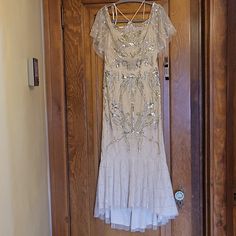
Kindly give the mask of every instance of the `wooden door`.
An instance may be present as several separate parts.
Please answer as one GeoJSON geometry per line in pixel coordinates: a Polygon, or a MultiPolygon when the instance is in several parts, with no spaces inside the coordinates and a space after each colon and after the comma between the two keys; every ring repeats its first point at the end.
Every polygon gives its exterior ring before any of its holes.
{"type": "MultiPolygon", "coordinates": [[[[131,233],[123,231],[113,230],[103,222],[93,217],[93,213],[100,155],[102,106],[102,94],[103,62],[95,53],[92,47],[92,41],[89,35],[90,30],[97,12],[105,3],[97,0],[64,0],[64,53],[66,97],[68,155],[68,168],[70,219],[70,236],[111,236],[140,235],[140,233],[131,233]]],[[[197,16],[195,21],[190,16],[191,11],[197,6],[198,1],[178,0],[167,1],[163,0],[157,2],[164,6],[177,30],[177,34],[173,39],[169,50],[170,70],[170,80],[164,80],[161,72],[164,118],[164,131],[167,160],[172,180],[174,191],[183,187],[185,194],[184,205],[179,211],[180,215],[168,225],[160,227],[158,231],[147,230],[143,236],[179,236],[202,235],[201,210],[201,169],[199,141],[200,137],[199,126],[199,102],[198,79],[199,55],[200,49],[198,45],[198,16],[195,9],[193,16],[197,16]],[[191,31],[192,26],[196,31],[191,31]],[[195,114],[194,118],[190,114],[195,114]],[[194,36],[193,40],[190,36],[194,36]]],[[[136,4],[119,5],[123,12],[130,17],[137,8],[136,4]]],[[[162,58],[159,63],[162,72],[162,58]]]]}

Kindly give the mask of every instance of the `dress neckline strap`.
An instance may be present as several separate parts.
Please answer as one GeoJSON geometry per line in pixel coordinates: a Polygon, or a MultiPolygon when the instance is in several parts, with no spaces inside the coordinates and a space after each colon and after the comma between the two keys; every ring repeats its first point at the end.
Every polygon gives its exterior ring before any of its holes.
{"type": "MultiPolygon", "coordinates": [[[[115,7],[115,4],[113,4],[112,6],[113,12],[112,10],[112,18],[115,22],[113,23],[110,17],[109,11],[107,5],[104,6],[104,8],[108,24],[109,25],[113,28],[119,29],[123,29],[130,25],[130,24],[134,25],[134,23],[128,17],[124,15],[124,17],[128,20],[128,24],[127,24],[124,26],[120,27],[116,25],[117,21],[117,17],[115,18],[115,14],[117,15],[115,11],[114,13],[114,9],[116,11],[116,8],[119,9],[119,8],[115,7]]],[[[150,12],[148,19],[143,22],[139,23],[138,25],[139,27],[147,25],[149,25],[149,24],[153,17],[154,11],[154,10],[156,3],[154,2],[153,1],[150,12]]],[[[138,7],[140,7],[135,13],[132,18],[137,14],[141,7],[141,5],[138,7]]]]}
{"type": "Polygon", "coordinates": [[[112,13],[113,19],[115,22],[116,25],[117,21],[118,12],[129,22],[127,23],[133,22],[133,20],[138,13],[142,6],[144,6],[143,14],[143,18],[144,20],[145,8],[145,0],[143,0],[138,8],[134,14],[131,19],[129,18],[117,7],[115,3],[113,3],[112,8],[112,13]],[[115,9],[115,13],[114,11],[115,9]]]}

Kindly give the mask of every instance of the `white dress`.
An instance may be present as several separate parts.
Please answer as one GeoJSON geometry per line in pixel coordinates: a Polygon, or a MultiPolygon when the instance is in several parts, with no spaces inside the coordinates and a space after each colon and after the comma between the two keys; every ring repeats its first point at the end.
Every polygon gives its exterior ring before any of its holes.
{"type": "Polygon", "coordinates": [[[125,26],[117,26],[111,21],[107,6],[102,7],[97,14],[90,34],[93,39],[93,46],[98,55],[104,58],[103,103],[103,117],[101,159],[99,170],[94,216],[99,218],[110,224],[112,228],[143,232],[148,228],[155,229],[159,226],[165,224],[171,219],[175,218],[178,214],[166,160],[163,135],[161,108],[161,92],[157,62],[157,57],[167,45],[169,38],[175,33],[175,29],[161,5],[153,2],[149,19],[141,23],[135,23],[131,21],[125,26]]]}

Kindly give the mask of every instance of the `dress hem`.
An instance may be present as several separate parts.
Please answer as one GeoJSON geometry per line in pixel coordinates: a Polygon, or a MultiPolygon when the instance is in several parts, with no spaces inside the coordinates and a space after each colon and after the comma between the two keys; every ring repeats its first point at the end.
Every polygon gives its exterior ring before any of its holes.
{"type": "MultiPolygon", "coordinates": [[[[174,214],[166,215],[160,214],[153,212],[152,214],[154,218],[155,216],[157,220],[156,222],[152,224],[148,224],[143,227],[132,227],[131,222],[130,223],[125,225],[123,224],[118,224],[114,222],[112,222],[111,217],[112,216],[106,217],[106,213],[103,213],[107,211],[110,213],[111,213],[111,207],[110,209],[104,210],[105,209],[100,209],[102,212],[100,214],[98,209],[98,212],[94,214],[94,217],[104,221],[105,223],[110,225],[112,229],[122,230],[126,231],[135,232],[145,232],[145,230],[149,230],[149,229],[153,230],[157,230],[159,227],[169,223],[169,221],[174,219],[179,215],[178,212],[174,214]]],[[[130,222],[131,220],[131,219],[132,215],[130,218],[130,222]]]]}

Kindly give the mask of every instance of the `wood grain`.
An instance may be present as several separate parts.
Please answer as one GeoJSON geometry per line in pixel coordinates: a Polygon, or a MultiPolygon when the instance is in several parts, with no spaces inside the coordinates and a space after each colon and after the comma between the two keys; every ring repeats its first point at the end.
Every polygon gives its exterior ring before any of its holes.
{"type": "Polygon", "coordinates": [[[43,1],[44,15],[44,25],[45,47],[46,82],[47,106],[48,132],[49,141],[50,175],[52,222],[52,234],[58,236],[69,236],[70,234],[69,230],[70,226],[69,217],[68,179],[67,164],[66,136],[65,107],[65,97],[64,72],[63,66],[64,62],[63,53],[63,41],[61,23],[61,14],[60,16],[61,2],[58,0],[53,1],[45,0],[43,1]]]}
{"type": "Polygon", "coordinates": [[[203,57],[202,50],[203,45],[202,42],[203,38],[202,29],[202,10],[201,10],[203,6],[201,1],[191,1],[190,10],[191,30],[190,34],[191,42],[191,66],[190,64],[191,69],[190,74],[191,72],[191,155],[192,191],[192,211],[194,212],[192,215],[192,225],[193,229],[192,232],[192,236],[204,235],[203,230],[203,164],[203,136],[204,132],[203,119],[204,115],[203,110],[204,110],[203,97],[203,69],[202,62],[203,64],[202,55],[203,57]]]}
{"type": "Polygon", "coordinates": [[[227,31],[227,235],[236,235],[236,205],[234,204],[233,195],[236,190],[236,82],[235,78],[236,70],[236,59],[235,61],[236,53],[236,44],[235,46],[236,38],[236,2],[231,0],[228,3],[227,31]]]}
{"type": "Polygon", "coordinates": [[[171,102],[170,100],[171,108],[171,152],[172,164],[171,168],[172,172],[172,178],[174,190],[180,188],[184,188],[185,194],[184,206],[180,211],[180,216],[173,222],[172,231],[172,235],[192,235],[192,202],[191,198],[192,194],[191,163],[191,116],[190,83],[191,78],[190,75],[190,17],[190,1],[180,0],[170,2],[170,9],[171,17],[174,23],[178,33],[173,39],[170,53],[171,67],[171,102]]]}
{"type": "MultiPolygon", "coordinates": [[[[87,200],[89,183],[94,188],[99,159],[96,155],[100,152],[99,142],[94,146],[87,143],[93,131],[93,144],[99,139],[99,133],[101,129],[100,106],[101,108],[101,95],[99,90],[91,90],[95,83],[99,89],[102,81],[83,81],[84,75],[90,76],[83,65],[81,55],[82,24],[81,15],[87,15],[80,8],[82,4],[100,3],[96,6],[101,5],[101,0],[65,1],[68,7],[66,12],[68,31],[67,35],[69,42],[66,49],[67,55],[76,55],[75,61],[70,58],[66,65],[69,75],[69,79],[72,83],[67,89],[67,94],[72,92],[68,99],[72,104],[68,107],[69,129],[69,137],[72,142],[69,153],[70,178],[75,178],[72,182],[70,202],[68,198],[69,193],[67,179],[68,175],[66,157],[65,97],[63,67],[63,48],[60,9],[60,0],[50,1],[44,0],[44,16],[47,100],[51,186],[52,217],[53,235],[58,236],[70,235],[69,202],[71,205],[73,219],[72,230],[80,235],[102,235],[109,232],[109,228],[98,221],[90,228],[93,202],[94,198],[94,189],[87,200]],[[83,106],[90,99],[86,93],[87,86],[90,94],[96,91],[92,101],[97,103],[80,110],[77,105],[83,106]],[[92,124],[92,132],[88,130],[88,123],[92,121],[91,117],[87,119],[88,111],[95,111],[97,119],[96,124],[92,124]],[[93,161],[86,159],[90,154],[95,156],[93,161]],[[81,134],[86,130],[86,138],[81,134]],[[92,173],[91,179],[85,179],[92,173]],[[81,150],[77,150],[78,144],[81,150]]],[[[207,224],[205,235],[222,236],[226,234],[226,192],[231,195],[230,184],[227,191],[225,186],[226,180],[226,166],[226,147],[226,85],[225,81],[226,75],[225,71],[226,45],[226,20],[225,0],[207,0],[205,10],[205,50],[206,54],[204,68],[206,68],[205,81],[205,110],[206,120],[204,120],[206,140],[205,144],[206,154],[206,166],[205,179],[206,187],[205,204],[206,216],[204,220],[207,224]]],[[[228,59],[228,64],[232,65],[228,75],[228,111],[235,111],[235,85],[231,76],[235,74],[235,59],[228,59]]],[[[171,1],[170,10],[173,21],[178,20],[178,14],[182,13],[186,14],[186,9],[181,1],[171,1]]],[[[235,125],[231,116],[228,120],[228,138],[235,140],[235,125]]],[[[176,223],[172,230],[173,235],[182,235],[176,223]]],[[[236,145],[229,140],[231,150],[227,151],[227,155],[234,153],[236,145]]],[[[234,10],[228,4],[229,17],[235,18],[234,10]]],[[[179,21],[179,32],[186,32],[186,22],[182,27],[179,21]]],[[[102,63],[96,61],[97,57],[89,57],[96,66],[102,63]]],[[[174,141],[177,149],[181,151],[181,141],[174,141]]],[[[234,235],[236,231],[236,212],[234,208],[234,235]]],[[[170,91],[179,86],[178,81],[174,81],[170,91]]],[[[175,95],[170,99],[173,108],[178,101],[174,99],[175,95]]],[[[234,159],[234,187],[236,182],[236,167],[234,159]]],[[[230,45],[234,46],[235,38],[228,38],[230,45]]],[[[164,228],[161,235],[172,235],[164,228]]],[[[194,89],[200,85],[193,81],[191,85],[194,89]]],[[[198,145],[191,140],[191,152],[193,153],[193,146],[198,145]]],[[[178,64],[174,65],[174,57],[171,64],[178,70],[178,64]]],[[[192,187],[197,186],[193,183],[195,174],[192,174],[192,187]]],[[[179,165],[176,159],[176,164],[172,165],[172,170],[179,165]]],[[[98,74],[102,74],[101,66],[98,66],[98,74]]],[[[228,56],[233,50],[228,45],[228,56]]],[[[185,133],[187,138],[189,131],[184,126],[185,133]]],[[[190,165],[189,160],[184,165],[184,169],[190,165]]],[[[191,81],[193,74],[198,72],[191,69],[191,81]]],[[[182,36],[174,43],[178,46],[182,36]]],[[[177,127],[178,119],[171,124],[177,127]]],[[[174,170],[174,176],[178,176],[179,172],[174,170]]],[[[177,49],[173,48],[171,53],[176,53],[177,49]]],[[[195,39],[193,30],[191,40],[195,39]]],[[[91,25],[93,15],[89,17],[91,25]]],[[[184,63],[185,57],[179,63],[184,63]]],[[[199,160],[194,159],[195,164],[199,160]]],[[[188,180],[184,179],[189,186],[188,180]]],[[[185,101],[184,106],[189,103],[185,101]]],[[[192,100],[191,105],[196,101],[192,100]]],[[[235,2],[231,0],[229,4],[235,2]]],[[[168,2],[163,0],[163,4],[168,2]]],[[[192,44],[197,44],[193,40],[192,44]]],[[[196,94],[192,96],[196,99],[196,94]]],[[[195,209],[194,205],[190,208],[195,209]]],[[[193,0],[191,4],[195,5],[193,0]]]]}
{"type": "Polygon", "coordinates": [[[83,37],[82,17],[83,11],[79,1],[67,0],[69,1],[63,1],[64,9],[64,36],[65,66],[67,109],[67,124],[68,146],[70,193],[71,228],[71,235],[91,235],[90,230],[90,219],[89,190],[89,170],[88,147],[87,149],[88,141],[88,125],[87,116],[88,118],[86,86],[84,64],[84,48],[82,43],[83,37]]]}
{"type": "MultiPolygon", "coordinates": [[[[53,28],[46,27],[53,43],[53,46],[47,41],[49,52],[53,52],[53,64],[48,64],[48,68],[53,71],[54,81],[59,81],[58,85],[54,87],[55,98],[50,96],[50,90],[48,90],[49,104],[56,100],[59,104],[52,104],[49,108],[49,113],[56,108],[60,108],[59,116],[54,118],[52,122],[58,120],[64,124],[67,115],[67,132],[62,124],[60,131],[57,126],[52,126],[50,133],[57,133],[56,139],[65,141],[58,146],[52,146],[52,151],[63,156],[62,167],[56,161],[52,161],[51,172],[53,178],[52,187],[57,189],[57,193],[51,197],[55,203],[52,210],[54,216],[61,221],[59,226],[57,221],[53,221],[54,235],[107,236],[136,236],[141,234],[112,230],[109,225],[105,225],[102,221],[94,219],[93,212],[100,154],[102,105],[102,86],[103,62],[95,54],[91,46],[90,29],[97,11],[104,3],[94,0],[87,0],[82,2],[78,0],[64,0],[64,52],[66,92],[66,114],[65,111],[64,88],[62,51],[61,38],[58,39],[60,22],[60,2],[51,2],[48,7],[52,12],[48,14],[48,18],[57,19],[53,28]],[[62,220],[65,212],[69,212],[68,206],[70,203],[70,228],[62,220]],[[68,170],[66,162],[65,134],[67,136],[68,150],[68,170]],[[59,195],[64,201],[58,203],[59,195]],[[67,176],[69,177],[69,191],[68,189],[67,176]]],[[[190,59],[196,62],[199,49],[195,31],[189,32],[190,24],[195,29],[199,26],[194,24],[197,18],[190,19],[190,1],[177,1],[171,1],[169,10],[172,20],[178,31],[177,36],[173,39],[170,53],[171,57],[171,81],[162,81],[165,113],[164,119],[165,141],[167,149],[167,158],[175,189],[182,185],[186,192],[186,199],[184,207],[180,212],[180,216],[174,221],[156,231],[147,231],[143,236],[164,236],[195,235],[196,228],[201,228],[200,221],[194,224],[190,219],[197,219],[200,205],[200,195],[194,197],[198,204],[192,205],[192,187],[196,185],[200,192],[200,177],[195,176],[202,172],[196,166],[193,173],[190,166],[194,165],[191,159],[191,154],[199,151],[199,145],[191,140],[193,122],[199,122],[199,117],[192,119],[191,112],[199,113],[198,102],[199,97],[196,93],[196,86],[199,82],[196,65],[190,64],[190,59]],[[190,100],[193,95],[194,101],[190,100]]],[[[194,130],[194,138],[199,138],[200,126],[194,130]]],[[[161,3],[168,10],[168,1],[157,1],[161,3]]],[[[130,7],[124,7],[124,11],[133,12],[130,7]]],[[[194,159],[194,163],[198,163],[200,169],[200,163],[198,159],[194,159]]],[[[196,153],[195,158],[200,158],[196,153]]],[[[68,213],[65,217],[68,221],[68,213]]]]}
{"type": "Polygon", "coordinates": [[[207,48],[206,59],[206,66],[207,70],[206,73],[206,110],[207,108],[206,117],[206,131],[207,163],[206,162],[207,170],[206,179],[208,190],[207,188],[208,208],[208,216],[206,219],[208,222],[207,235],[218,236],[222,236],[226,235],[226,107],[227,109],[226,100],[226,26],[227,6],[223,0],[209,0],[207,6],[208,10],[206,41],[207,48]]]}
{"type": "MultiPolygon", "coordinates": [[[[64,33],[65,45],[65,70],[67,90],[67,113],[68,141],[70,180],[71,228],[71,235],[99,235],[103,236],[128,235],[139,235],[139,233],[134,233],[112,230],[109,225],[105,225],[102,221],[94,219],[93,215],[100,154],[101,133],[102,121],[102,90],[103,68],[103,61],[96,56],[91,44],[91,40],[89,34],[96,12],[101,6],[96,4],[80,5],[78,1],[64,2],[65,15],[64,33]]],[[[160,232],[147,231],[144,235],[161,235],[160,232]]],[[[162,228],[163,236],[166,230],[162,228]]]]}
{"type": "MultiPolygon", "coordinates": [[[[100,151],[101,129],[102,101],[102,88],[103,62],[95,54],[91,46],[91,40],[89,36],[90,29],[97,11],[101,6],[100,4],[94,4],[91,0],[88,5],[80,4],[78,0],[64,2],[65,12],[65,57],[67,93],[67,108],[68,144],[70,165],[71,231],[71,235],[92,235],[96,234],[108,236],[123,235],[131,235],[131,233],[120,231],[110,229],[110,226],[104,225],[101,221],[93,219],[93,212],[100,151]]],[[[170,12],[178,31],[178,35],[172,42],[174,46],[171,49],[171,65],[172,71],[170,84],[164,81],[166,88],[164,91],[168,92],[170,87],[171,94],[169,94],[171,106],[170,111],[171,116],[166,116],[171,120],[166,122],[169,134],[164,136],[170,138],[170,158],[168,162],[173,175],[173,180],[176,189],[181,185],[185,188],[186,194],[185,205],[176,221],[173,222],[174,228],[169,224],[156,232],[148,231],[144,235],[180,235],[184,234],[189,235],[192,233],[191,217],[193,213],[191,203],[191,171],[191,116],[190,83],[191,79],[190,72],[190,45],[189,32],[190,19],[189,2],[176,1],[170,5],[174,8],[170,12]],[[186,24],[182,24],[185,19],[186,24]],[[181,5],[181,13],[179,11],[181,5]]],[[[128,14],[133,12],[128,4],[121,7],[122,11],[128,14]]],[[[170,103],[166,99],[163,103],[170,103]]],[[[132,233],[132,235],[140,235],[137,233],[132,233]]],[[[168,7],[165,0],[165,6],[168,7]]]]}
{"type": "Polygon", "coordinates": [[[236,236],[236,209],[234,206],[233,211],[233,234],[231,235],[236,236]]]}

